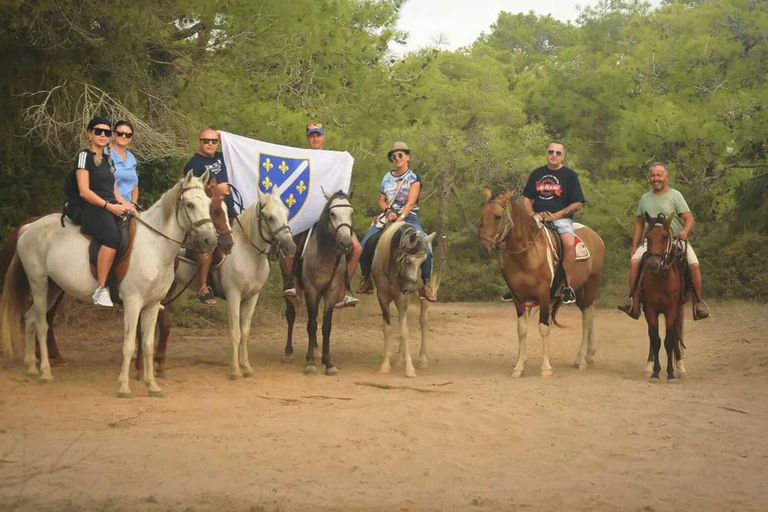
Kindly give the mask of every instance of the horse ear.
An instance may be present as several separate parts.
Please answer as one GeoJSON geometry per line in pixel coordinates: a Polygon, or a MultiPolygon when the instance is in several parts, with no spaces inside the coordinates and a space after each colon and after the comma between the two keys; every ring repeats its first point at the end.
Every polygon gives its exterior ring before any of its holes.
{"type": "Polygon", "coordinates": [[[279,189],[278,188],[276,184],[271,191],[272,195],[273,195],[278,198],[280,197],[279,189]]]}
{"type": "Polygon", "coordinates": [[[665,229],[669,230],[672,222],[673,220],[673,216],[671,215],[664,221],[664,225],[665,229]]]}
{"type": "Polygon", "coordinates": [[[327,193],[323,187],[321,187],[321,189],[326,200],[326,201],[331,200],[329,199],[333,196],[332,192],[331,194],[327,193]]]}
{"type": "Polygon", "coordinates": [[[262,208],[266,206],[267,196],[268,194],[259,191],[258,194],[258,199],[259,203],[262,208]]]}
{"type": "Polygon", "coordinates": [[[425,240],[427,244],[431,243],[436,236],[436,232],[434,232],[428,236],[426,236],[425,240]]]}
{"type": "Polygon", "coordinates": [[[652,222],[652,218],[647,211],[645,212],[644,213],[644,218],[647,224],[651,224],[652,222]]]}
{"type": "Polygon", "coordinates": [[[490,200],[492,196],[492,192],[490,188],[487,186],[485,186],[484,189],[484,199],[486,202],[490,200]]]}
{"type": "Polygon", "coordinates": [[[208,183],[209,179],[209,171],[206,170],[200,178],[203,184],[204,184],[208,183]]]}

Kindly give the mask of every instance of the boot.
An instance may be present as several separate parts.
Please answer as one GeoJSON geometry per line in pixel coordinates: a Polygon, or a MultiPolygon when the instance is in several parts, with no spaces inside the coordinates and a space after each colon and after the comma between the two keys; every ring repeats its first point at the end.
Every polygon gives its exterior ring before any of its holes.
{"type": "Polygon", "coordinates": [[[374,286],[370,275],[364,277],[356,293],[363,294],[369,294],[373,292],[374,286]]]}
{"type": "Polygon", "coordinates": [[[425,283],[419,292],[419,298],[425,300],[429,302],[436,302],[436,297],[433,292],[429,284],[430,283],[425,283]]]}

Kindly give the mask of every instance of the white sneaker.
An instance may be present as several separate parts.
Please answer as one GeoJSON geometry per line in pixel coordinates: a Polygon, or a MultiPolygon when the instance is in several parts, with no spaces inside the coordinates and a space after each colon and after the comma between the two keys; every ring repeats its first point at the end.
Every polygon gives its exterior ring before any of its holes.
{"type": "Polygon", "coordinates": [[[350,295],[345,295],[342,301],[338,302],[334,307],[337,309],[341,309],[349,307],[355,307],[359,303],[359,299],[350,295]]]}
{"type": "Polygon", "coordinates": [[[113,307],[113,304],[111,300],[109,291],[106,286],[100,286],[94,291],[93,298],[94,304],[99,306],[106,307],[113,307]]]}

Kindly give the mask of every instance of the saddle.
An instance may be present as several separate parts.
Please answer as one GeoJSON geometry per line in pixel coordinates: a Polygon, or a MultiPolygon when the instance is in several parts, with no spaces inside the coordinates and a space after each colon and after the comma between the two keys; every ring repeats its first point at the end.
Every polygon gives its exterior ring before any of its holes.
{"type": "MultiPolygon", "coordinates": [[[[122,304],[118,291],[118,287],[125,276],[128,269],[136,231],[136,221],[131,215],[119,223],[120,239],[120,243],[117,251],[116,256],[107,278],[106,284],[110,292],[110,297],[113,303],[122,304]]],[[[82,234],[85,238],[91,241],[89,248],[89,259],[91,272],[94,278],[97,278],[97,262],[98,254],[102,244],[97,241],[90,235],[82,234]]]]}
{"type": "MultiPolygon", "coordinates": [[[[556,259],[556,264],[561,260],[562,248],[561,241],[553,224],[549,222],[544,222],[544,226],[546,227],[545,233],[549,245],[556,259]]],[[[574,234],[575,238],[575,245],[576,261],[586,260],[591,256],[590,251],[586,245],[577,234],[574,234]]],[[[585,225],[578,223],[573,224],[574,231],[586,227],[585,225]]]]}

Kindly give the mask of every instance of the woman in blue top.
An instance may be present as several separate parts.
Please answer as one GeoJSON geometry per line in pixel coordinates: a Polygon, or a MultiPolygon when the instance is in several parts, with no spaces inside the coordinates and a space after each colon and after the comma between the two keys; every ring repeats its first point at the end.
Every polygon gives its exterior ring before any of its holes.
{"type": "Polygon", "coordinates": [[[138,185],[137,164],[136,159],[132,152],[127,149],[132,140],[134,133],[133,125],[128,121],[121,120],[116,123],[113,130],[113,143],[111,146],[111,154],[115,169],[114,175],[115,181],[119,194],[118,201],[122,203],[137,203],[139,192],[138,185]]]}
{"type": "MultiPolygon", "coordinates": [[[[378,203],[379,209],[385,214],[388,222],[406,222],[414,226],[419,232],[424,233],[417,216],[419,209],[418,201],[420,193],[421,183],[419,175],[409,167],[410,157],[410,150],[404,142],[395,142],[391,151],[388,152],[388,159],[393,162],[396,168],[385,175],[382,181],[378,203]]],[[[371,270],[375,247],[378,236],[385,228],[380,223],[376,223],[376,217],[361,243],[364,247],[360,263],[363,279],[357,293],[371,293],[373,289],[371,270]],[[375,236],[377,237],[371,244],[366,243],[375,236]]],[[[421,267],[423,286],[419,293],[419,297],[434,303],[436,299],[429,283],[432,270],[432,253],[429,247],[426,259],[421,267]]]]}

